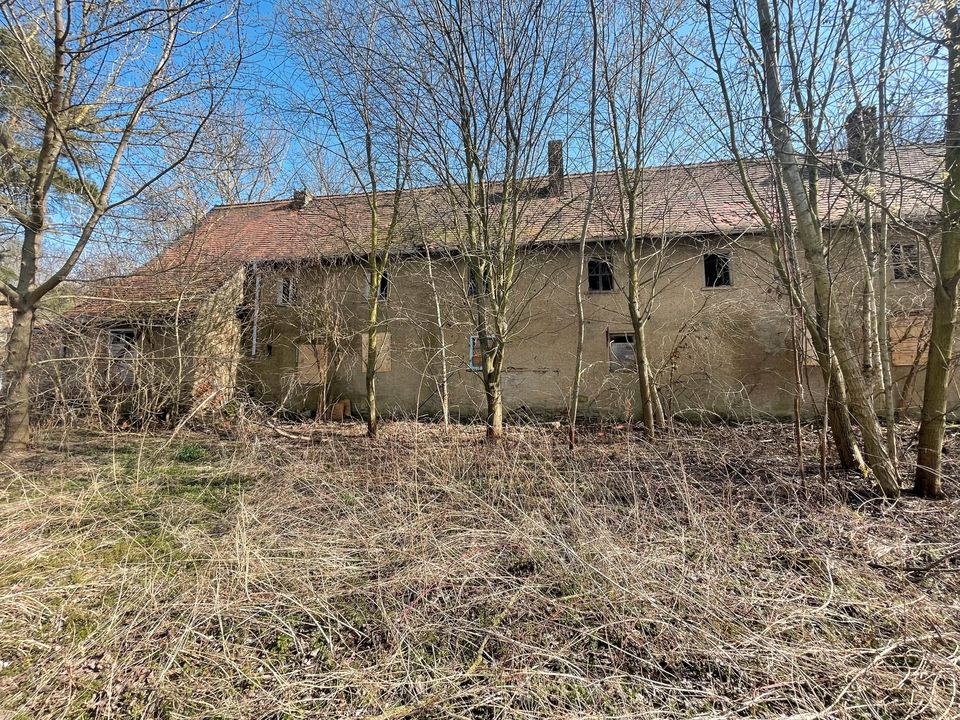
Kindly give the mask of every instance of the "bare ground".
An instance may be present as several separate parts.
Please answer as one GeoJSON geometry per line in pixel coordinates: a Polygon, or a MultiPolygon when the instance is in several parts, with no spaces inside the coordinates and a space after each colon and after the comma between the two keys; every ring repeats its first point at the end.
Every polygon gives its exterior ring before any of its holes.
{"type": "MultiPolygon", "coordinates": [[[[0,706],[15,717],[394,718],[637,717],[960,718],[960,501],[928,502],[909,497],[891,505],[871,496],[864,481],[832,473],[825,484],[818,474],[815,435],[806,436],[807,477],[801,485],[788,426],[686,427],[652,447],[622,428],[591,429],[571,454],[557,429],[516,428],[500,449],[478,442],[479,430],[391,422],[372,446],[354,425],[314,425],[309,443],[256,432],[239,437],[46,434],[42,449],[15,467],[0,467],[0,706]]],[[[960,494],[955,472],[960,443],[951,437],[949,495],[960,494]]]]}

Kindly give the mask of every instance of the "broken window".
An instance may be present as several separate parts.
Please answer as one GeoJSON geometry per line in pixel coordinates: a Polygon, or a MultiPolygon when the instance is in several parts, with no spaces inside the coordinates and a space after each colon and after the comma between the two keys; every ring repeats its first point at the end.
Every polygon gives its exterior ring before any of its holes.
{"type": "Polygon", "coordinates": [[[890,258],[894,280],[911,280],[919,277],[919,260],[918,245],[911,243],[896,243],[891,245],[890,258]]]}
{"type": "Polygon", "coordinates": [[[484,353],[483,344],[478,336],[471,336],[469,339],[468,370],[479,372],[483,370],[484,360],[484,353]]]}
{"type": "Polygon", "coordinates": [[[136,347],[136,331],[131,328],[114,328],[109,331],[109,353],[111,358],[119,359],[132,357],[135,353],[136,347]]]}
{"type": "Polygon", "coordinates": [[[294,299],[295,285],[293,277],[288,275],[281,278],[278,288],[277,299],[277,305],[291,305],[294,299]]]}
{"type": "Polygon", "coordinates": [[[716,287],[724,287],[732,285],[731,267],[731,259],[729,253],[708,253],[703,256],[704,262],[704,267],[705,287],[709,288],[716,287]]]}
{"type": "Polygon", "coordinates": [[[608,260],[600,258],[592,258],[588,260],[588,288],[590,292],[611,292],[614,288],[614,278],[612,265],[608,260]]]}
{"type": "MultiPolygon", "coordinates": [[[[378,332],[376,336],[377,348],[376,368],[377,372],[390,372],[392,369],[391,352],[391,335],[387,332],[378,332]]],[[[368,358],[369,337],[366,332],[361,337],[362,355],[365,364],[368,358]]]]}
{"type": "Polygon", "coordinates": [[[613,372],[624,370],[634,370],[636,367],[636,357],[634,347],[634,333],[610,333],[608,336],[609,358],[610,371],[613,372]]]}

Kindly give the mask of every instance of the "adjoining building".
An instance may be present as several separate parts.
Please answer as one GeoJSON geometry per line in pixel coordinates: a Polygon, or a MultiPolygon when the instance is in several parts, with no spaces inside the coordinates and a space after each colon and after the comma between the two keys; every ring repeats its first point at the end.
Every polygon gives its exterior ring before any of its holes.
{"type": "MultiPolygon", "coordinates": [[[[286,200],[216,207],[167,251],[129,276],[105,285],[76,311],[99,335],[104,353],[167,388],[162,394],[182,405],[219,403],[238,390],[276,408],[302,414],[327,414],[343,399],[363,413],[370,217],[368,197],[362,193],[313,197],[301,190],[286,200]]],[[[772,245],[741,186],[736,162],[726,161],[645,169],[638,232],[644,247],[645,289],[651,290],[646,337],[666,412],[730,416],[786,416],[792,412],[795,384],[793,344],[797,333],[772,263],[772,245]]],[[[440,412],[439,389],[445,380],[453,417],[477,418],[485,408],[473,308],[478,290],[464,271],[461,218],[444,187],[428,187],[403,192],[398,210],[399,230],[389,250],[390,264],[380,288],[378,406],[382,415],[423,416],[440,412]]],[[[548,174],[526,182],[519,227],[519,270],[513,292],[503,389],[506,410],[551,415],[565,412],[573,371],[577,332],[575,284],[589,175],[565,175],[554,156],[548,174]]],[[[927,298],[922,242],[938,231],[943,145],[915,145],[892,149],[887,155],[889,324],[902,405],[914,404],[927,298]]],[[[634,406],[633,331],[624,294],[627,272],[618,215],[623,207],[615,173],[600,173],[595,208],[587,224],[587,257],[582,289],[585,305],[583,413],[596,416],[628,416],[634,406]]],[[[829,262],[854,327],[861,308],[864,259],[857,234],[863,231],[863,167],[842,156],[819,168],[819,208],[830,243],[829,262]]],[[[749,160],[745,167],[771,213],[780,207],[768,160],[749,160]]],[[[822,384],[810,358],[805,371],[810,409],[822,384]]],[[[393,212],[394,193],[385,191],[379,198],[382,233],[393,212]]]]}

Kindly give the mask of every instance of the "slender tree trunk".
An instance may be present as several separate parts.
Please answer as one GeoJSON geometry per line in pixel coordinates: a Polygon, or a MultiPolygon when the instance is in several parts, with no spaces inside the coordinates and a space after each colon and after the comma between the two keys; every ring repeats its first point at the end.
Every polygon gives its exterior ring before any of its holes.
{"type": "Polygon", "coordinates": [[[643,423],[647,437],[653,439],[658,428],[656,419],[655,406],[658,402],[655,398],[656,391],[653,384],[649,366],[649,361],[646,348],[645,323],[635,312],[631,311],[631,315],[634,331],[634,350],[637,367],[638,396],[639,404],[638,418],[643,423]]]}
{"type": "MultiPolygon", "coordinates": [[[[485,393],[487,404],[486,436],[489,441],[498,442],[503,438],[503,405],[501,381],[502,357],[502,349],[485,353],[484,364],[485,393]]],[[[490,341],[483,339],[483,345],[490,341]]]]}
{"type": "Polygon", "coordinates": [[[430,282],[434,302],[435,320],[437,328],[440,364],[440,373],[437,382],[437,388],[441,403],[442,416],[444,427],[448,427],[450,423],[450,411],[447,351],[440,296],[435,281],[429,247],[427,247],[427,260],[428,278],[430,282]]]}
{"type": "Polygon", "coordinates": [[[378,352],[377,303],[375,298],[370,302],[367,335],[366,382],[366,397],[368,409],[367,422],[367,434],[370,439],[376,438],[378,430],[378,417],[376,401],[376,383],[378,352]]]}
{"type": "Polygon", "coordinates": [[[826,319],[826,332],[845,386],[851,414],[860,427],[863,436],[865,460],[885,495],[895,497],[900,494],[899,478],[893,458],[889,457],[880,424],[856,353],[838,320],[841,315],[831,292],[831,280],[826,261],[822,229],[810,204],[787,123],[779,77],[778,38],[767,0],[757,0],[759,27],[763,56],[764,83],[767,89],[770,120],[768,127],[772,144],[796,215],[797,235],[803,248],[813,286],[818,309],[826,319]]]}
{"type": "Polygon", "coordinates": [[[6,418],[2,451],[6,453],[26,449],[30,441],[30,382],[31,372],[30,353],[35,315],[35,308],[22,306],[14,309],[12,327],[6,348],[6,356],[3,364],[6,405],[6,418]]]}
{"type": "Polygon", "coordinates": [[[955,3],[946,3],[947,42],[949,62],[947,88],[948,110],[945,131],[946,155],[942,213],[943,217],[937,282],[934,288],[934,302],[918,442],[918,451],[914,490],[923,497],[938,498],[943,496],[941,471],[942,463],[942,450],[947,408],[947,393],[954,342],[957,301],[957,285],[960,280],[960,13],[955,3]]]}
{"type": "Polygon", "coordinates": [[[590,0],[591,34],[591,92],[589,102],[590,121],[591,173],[587,199],[581,230],[578,252],[578,263],[575,281],[575,297],[577,309],[577,339],[574,370],[569,405],[568,448],[573,449],[576,443],[576,431],[583,366],[583,357],[585,326],[585,316],[583,294],[583,282],[586,259],[586,240],[594,202],[598,164],[597,119],[599,30],[596,4],[594,0],[590,0]]]}
{"type": "Polygon", "coordinates": [[[886,148],[887,138],[887,91],[886,84],[889,73],[887,62],[890,40],[891,0],[884,0],[883,17],[878,79],[878,134],[877,157],[880,213],[878,233],[877,292],[878,304],[881,310],[878,319],[878,334],[880,341],[881,368],[884,387],[884,396],[888,452],[893,459],[898,457],[896,420],[897,416],[896,390],[893,371],[887,312],[889,295],[888,288],[889,218],[885,211],[887,200],[886,148]]]}
{"type": "Polygon", "coordinates": [[[829,380],[829,386],[827,404],[827,422],[830,430],[841,467],[846,470],[865,472],[866,466],[854,433],[854,429],[848,409],[847,401],[839,372],[835,370],[829,380]]]}
{"type": "Polygon", "coordinates": [[[574,363],[573,379],[570,393],[568,427],[568,445],[571,450],[576,446],[576,426],[578,413],[583,363],[583,356],[585,321],[584,303],[582,286],[584,273],[585,257],[586,223],[585,219],[578,252],[578,263],[575,281],[575,297],[577,312],[577,338],[574,363]]]}
{"type": "MultiPolygon", "coordinates": [[[[643,423],[647,437],[653,439],[662,421],[662,412],[650,369],[645,332],[646,317],[640,303],[639,295],[640,291],[639,260],[635,239],[627,237],[628,249],[629,276],[628,303],[631,322],[634,332],[634,348],[637,376],[637,407],[635,418],[643,423]]],[[[627,231],[632,236],[632,227],[627,231]]]]}

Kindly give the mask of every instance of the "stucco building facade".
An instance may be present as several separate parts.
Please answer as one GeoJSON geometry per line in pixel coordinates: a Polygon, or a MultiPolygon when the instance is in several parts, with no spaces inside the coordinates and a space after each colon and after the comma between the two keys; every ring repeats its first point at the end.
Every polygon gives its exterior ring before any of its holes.
{"type": "MultiPolygon", "coordinates": [[[[122,332],[133,350],[125,362],[177,369],[174,382],[190,403],[220,402],[239,392],[279,411],[307,416],[327,415],[345,399],[355,412],[363,414],[368,291],[365,238],[370,234],[366,198],[363,194],[313,197],[300,192],[291,199],[214,208],[194,230],[139,272],[101,289],[98,299],[81,308],[109,345],[122,332]]],[[[732,161],[701,165],[650,169],[641,227],[644,287],[649,310],[646,334],[654,375],[666,412],[701,417],[780,417],[790,415],[797,390],[794,345],[801,336],[773,267],[772,245],[742,191],[732,161]]],[[[467,420],[480,417],[486,407],[476,354],[475,291],[466,272],[455,214],[437,189],[422,188],[402,197],[402,230],[390,248],[387,277],[380,290],[378,405],[381,416],[438,416],[445,386],[452,417],[467,420]]],[[[568,406],[577,343],[576,280],[588,177],[565,176],[561,191],[551,191],[548,174],[524,203],[516,280],[511,289],[502,386],[506,411],[541,416],[561,416],[568,406]]],[[[580,402],[584,415],[628,418],[635,407],[635,377],[628,352],[634,337],[625,296],[628,267],[617,219],[621,204],[614,174],[601,175],[595,212],[587,224],[585,268],[581,290],[584,302],[584,372],[580,402]]],[[[888,312],[895,369],[905,408],[915,401],[927,295],[921,239],[935,232],[939,201],[935,181],[943,150],[935,146],[915,146],[898,155],[898,176],[914,178],[897,189],[896,214],[905,224],[889,224],[888,312]]],[[[849,180],[840,171],[822,181],[824,217],[836,287],[853,328],[861,312],[863,256],[856,236],[863,226],[849,180]]],[[[820,374],[808,357],[802,361],[805,409],[814,412],[821,388],[820,374]]],[[[757,187],[768,187],[769,165],[759,160],[748,165],[757,187]]]]}

